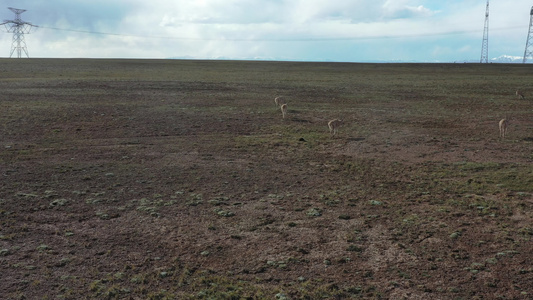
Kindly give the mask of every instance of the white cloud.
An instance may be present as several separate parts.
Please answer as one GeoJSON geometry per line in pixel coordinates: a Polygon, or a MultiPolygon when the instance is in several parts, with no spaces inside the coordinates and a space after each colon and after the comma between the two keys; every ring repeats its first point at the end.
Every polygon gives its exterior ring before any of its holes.
{"type": "MultiPolygon", "coordinates": [[[[443,1],[421,0],[180,0],[154,0],[150,2],[138,0],[6,0],[6,5],[28,9],[22,18],[43,27],[26,38],[30,55],[44,57],[135,57],[158,58],[181,56],[201,58],[221,57],[240,58],[260,57],[280,59],[337,60],[371,60],[373,54],[375,60],[391,58],[397,59],[430,61],[438,57],[455,60],[454,55],[468,59],[480,56],[485,1],[473,0],[451,0],[443,1]]],[[[531,3],[525,0],[518,0],[511,2],[491,2],[491,30],[489,55],[519,55],[523,50],[529,22],[531,3]]],[[[0,37],[0,56],[8,55],[12,36],[3,33],[0,37]]],[[[0,15],[4,19],[12,18],[13,14],[6,8],[0,15]]]]}
{"type": "Polygon", "coordinates": [[[427,8],[422,5],[416,5],[415,3],[420,1],[400,0],[387,0],[383,5],[383,16],[387,19],[396,19],[419,18],[430,17],[436,13],[427,8]]]}

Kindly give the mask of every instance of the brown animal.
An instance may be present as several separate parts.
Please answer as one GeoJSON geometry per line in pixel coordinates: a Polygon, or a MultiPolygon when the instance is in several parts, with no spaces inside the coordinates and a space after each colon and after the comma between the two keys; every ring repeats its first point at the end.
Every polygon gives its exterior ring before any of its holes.
{"type": "Polygon", "coordinates": [[[339,119],[335,119],[328,122],[328,126],[331,134],[334,135],[338,134],[337,133],[337,130],[339,126],[343,124],[343,121],[339,119]]]}
{"type": "Polygon", "coordinates": [[[501,120],[500,119],[499,125],[500,137],[504,139],[507,133],[508,127],[510,124],[510,120],[505,118],[501,120]]]}
{"type": "Polygon", "coordinates": [[[285,117],[287,113],[288,108],[287,104],[282,104],[280,108],[282,113],[283,118],[285,118],[285,117]]]}
{"type": "Polygon", "coordinates": [[[519,99],[525,99],[525,97],[523,93],[519,90],[516,91],[516,95],[517,95],[519,99]]]}
{"type": "Polygon", "coordinates": [[[279,96],[274,99],[276,106],[282,106],[280,105],[285,104],[285,98],[283,96],[279,96]]]}

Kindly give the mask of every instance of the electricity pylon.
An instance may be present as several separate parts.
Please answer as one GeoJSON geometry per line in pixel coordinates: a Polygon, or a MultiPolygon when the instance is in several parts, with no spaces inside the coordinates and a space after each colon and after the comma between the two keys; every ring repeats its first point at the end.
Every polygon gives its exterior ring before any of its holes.
{"type": "Polygon", "coordinates": [[[10,59],[15,51],[16,51],[18,59],[19,57],[20,59],[23,51],[29,59],[29,56],[26,45],[25,41],[24,34],[28,33],[29,34],[32,28],[37,26],[30,24],[32,23],[22,21],[20,15],[27,10],[23,9],[18,9],[9,7],[9,9],[15,13],[15,20],[5,20],[0,25],[4,25],[9,33],[13,33],[12,46],[11,48],[10,59]]]}
{"type": "Polygon", "coordinates": [[[523,63],[526,63],[528,57],[533,57],[533,50],[531,49],[533,46],[532,39],[533,41],[533,34],[532,30],[533,26],[533,8],[532,6],[530,13],[530,22],[526,44],[523,60],[523,63]]]}
{"type": "Polygon", "coordinates": [[[483,38],[480,63],[488,63],[488,44],[489,24],[489,0],[487,0],[486,9],[483,38]]]}

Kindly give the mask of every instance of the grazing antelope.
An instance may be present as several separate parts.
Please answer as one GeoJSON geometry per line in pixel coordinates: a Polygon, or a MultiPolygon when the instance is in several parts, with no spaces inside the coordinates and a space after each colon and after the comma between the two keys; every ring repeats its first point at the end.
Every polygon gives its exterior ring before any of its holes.
{"type": "Polygon", "coordinates": [[[287,104],[282,104],[280,108],[281,108],[281,110],[283,118],[285,118],[285,115],[286,117],[288,107],[287,104]]]}
{"type": "Polygon", "coordinates": [[[519,90],[516,91],[516,95],[517,95],[519,99],[525,99],[525,97],[523,93],[519,90]]]}
{"type": "Polygon", "coordinates": [[[285,104],[285,98],[283,96],[279,96],[274,99],[276,106],[282,106],[280,105],[285,104]]]}
{"type": "Polygon", "coordinates": [[[331,134],[334,135],[336,135],[338,127],[343,124],[343,121],[339,119],[335,119],[328,122],[328,126],[331,134]]]}
{"type": "Polygon", "coordinates": [[[500,119],[499,125],[500,137],[504,139],[507,132],[508,127],[510,124],[510,120],[505,118],[501,120],[500,119]]]}

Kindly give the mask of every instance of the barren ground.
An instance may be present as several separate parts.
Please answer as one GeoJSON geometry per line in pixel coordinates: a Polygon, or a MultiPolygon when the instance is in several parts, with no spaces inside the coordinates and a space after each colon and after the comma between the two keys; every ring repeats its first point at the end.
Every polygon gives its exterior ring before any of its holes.
{"type": "Polygon", "coordinates": [[[366,64],[149,60],[105,60],[1,59],[0,90],[0,299],[530,299],[533,295],[533,129],[533,89],[529,89],[533,72],[529,65],[426,64],[366,64]],[[273,100],[277,95],[285,95],[290,112],[285,120],[273,100]],[[498,121],[506,116],[512,119],[507,138],[498,138],[498,121]],[[327,121],[336,117],[345,121],[336,137],[329,136],[327,121]],[[517,89],[523,89],[527,100],[519,100],[514,94],[517,89]]]}

